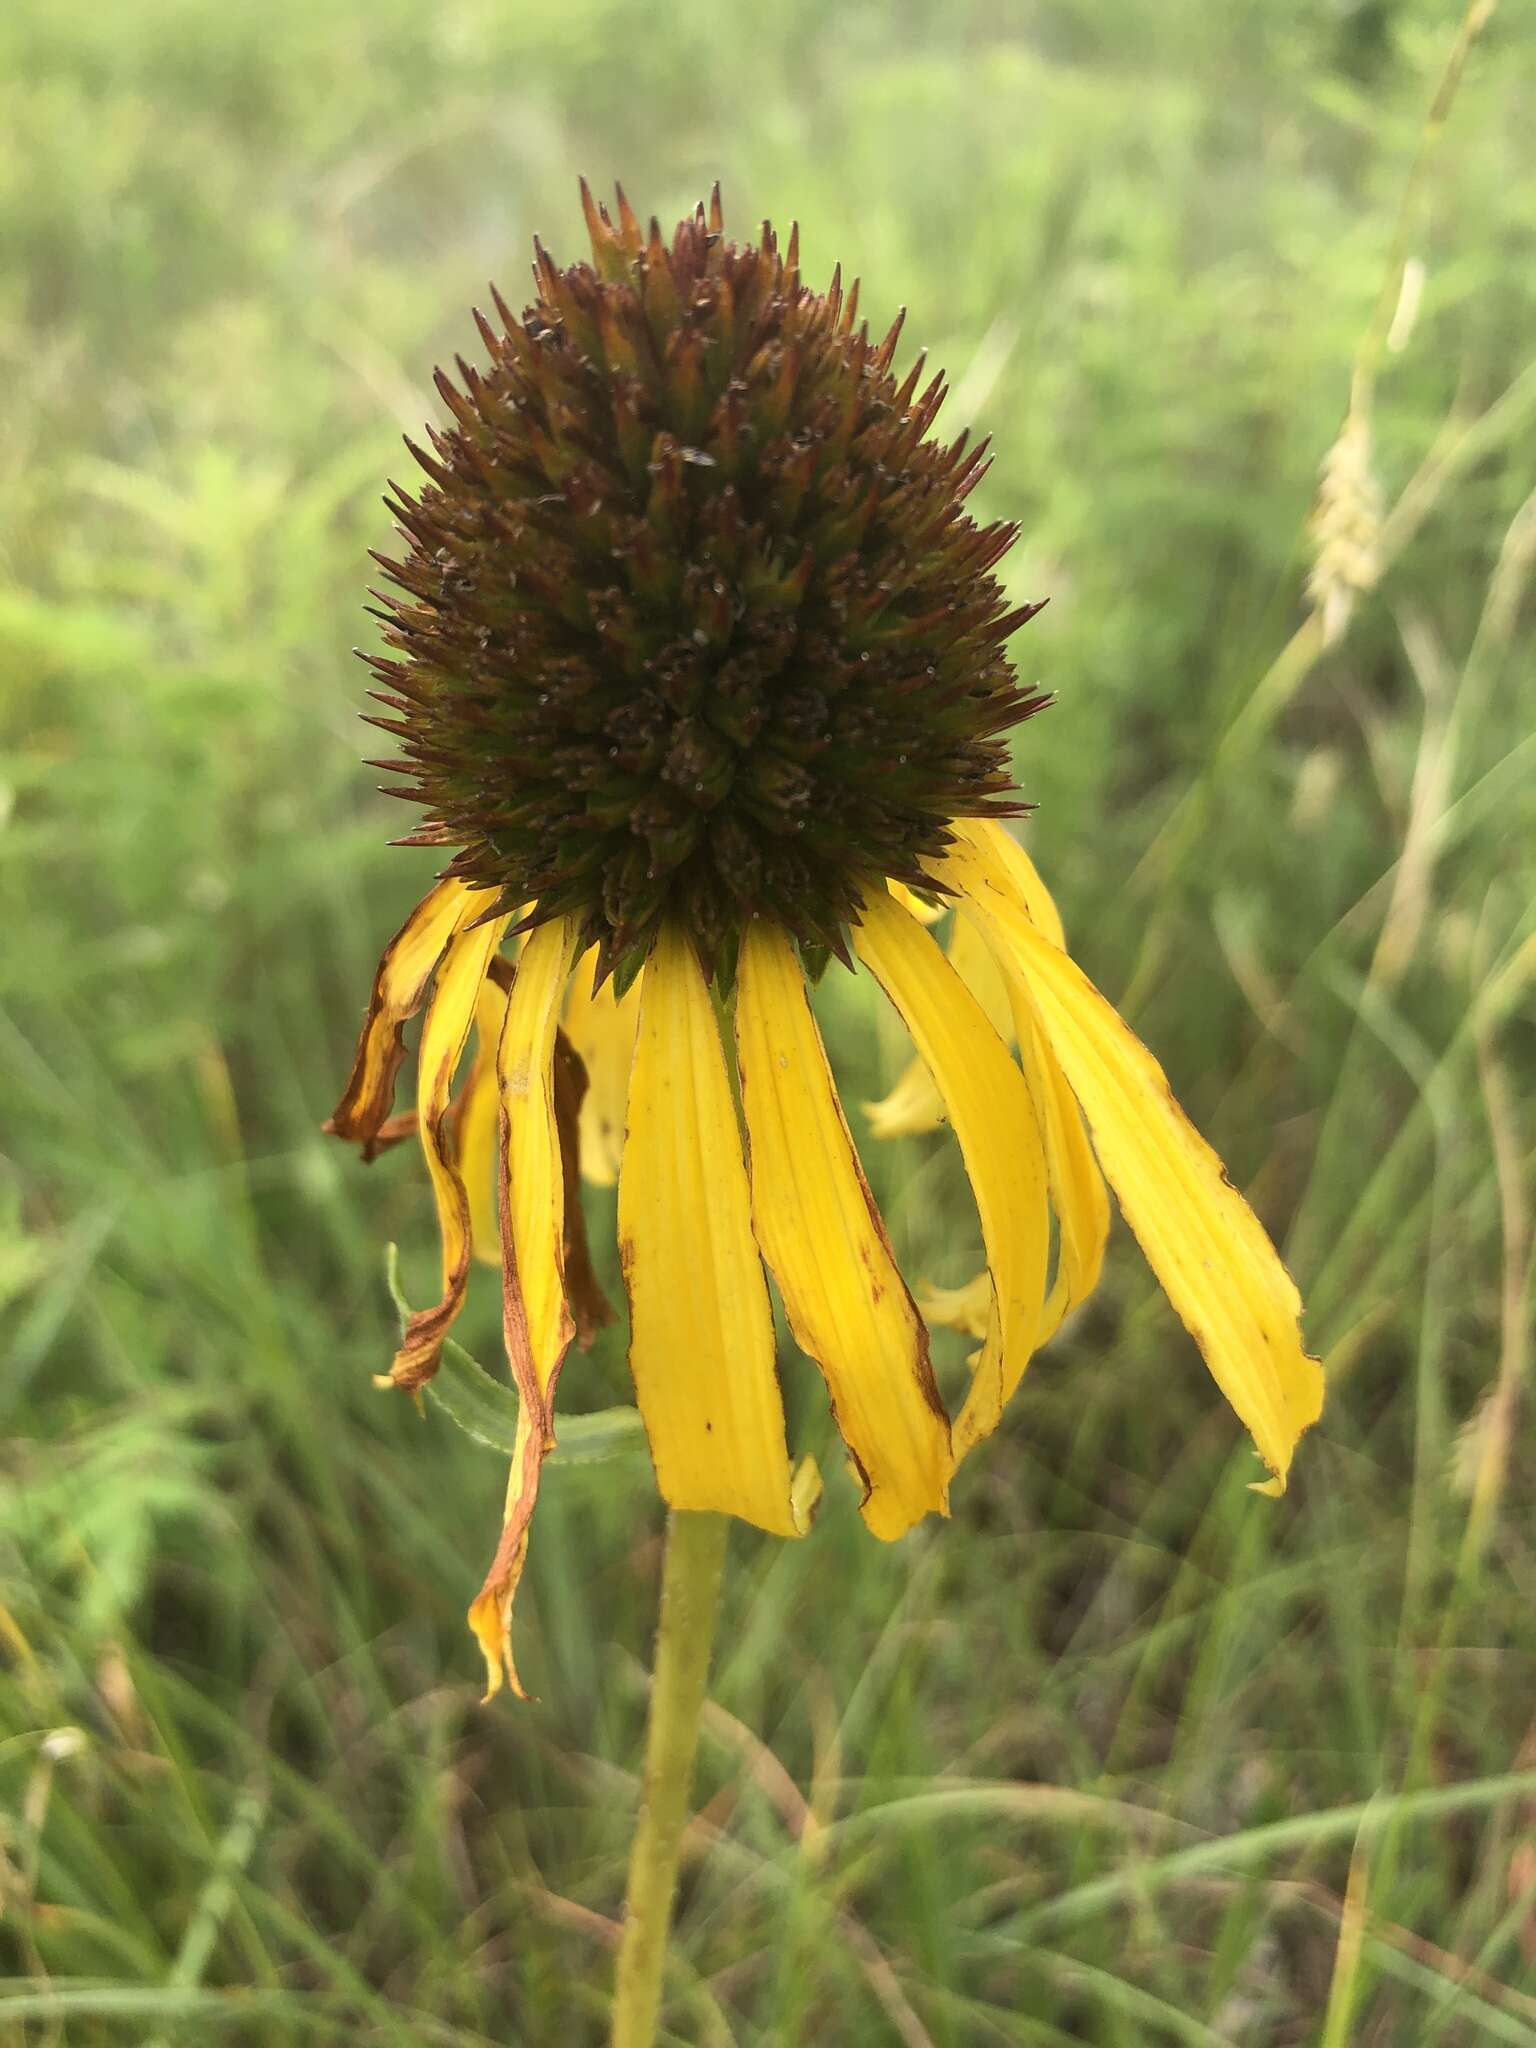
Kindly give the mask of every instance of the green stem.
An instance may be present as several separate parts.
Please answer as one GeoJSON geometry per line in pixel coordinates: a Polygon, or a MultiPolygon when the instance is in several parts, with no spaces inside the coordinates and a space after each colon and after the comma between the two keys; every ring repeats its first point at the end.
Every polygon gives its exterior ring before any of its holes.
{"type": "Polygon", "coordinates": [[[700,1716],[705,1696],[727,1534],[726,1519],[718,1514],[674,1511],[669,1519],[647,1735],[642,1804],[630,1855],[623,1934],[618,1958],[613,2009],[612,2048],[653,2048],[682,1835],[687,1811],[700,1716]]]}

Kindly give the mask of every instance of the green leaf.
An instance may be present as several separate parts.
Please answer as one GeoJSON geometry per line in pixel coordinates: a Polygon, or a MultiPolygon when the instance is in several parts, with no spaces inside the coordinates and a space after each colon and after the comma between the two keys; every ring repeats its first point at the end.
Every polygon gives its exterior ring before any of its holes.
{"type": "Polygon", "coordinates": [[[549,1461],[556,1466],[589,1465],[638,1456],[647,1453],[647,1441],[639,1411],[627,1403],[603,1410],[561,1417],[557,1422],[558,1441],[549,1461]]]}
{"type": "MultiPolygon", "coordinates": [[[[467,1435],[491,1449],[511,1457],[515,1447],[520,1403],[515,1389],[497,1380],[454,1340],[445,1341],[438,1371],[424,1386],[428,1399],[467,1435]]],[[[557,1426],[557,1444],[549,1459],[552,1465],[596,1464],[644,1451],[646,1441],[638,1410],[623,1405],[594,1413],[561,1417],[557,1426]]],[[[386,1281],[403,1326],[411,1312],[399,1284],[398,1247],[391,1243],[386,1248],[386,1281]]]]}
{"type": "Polygon", "coordinates": [[[449,1340],[445,1343],[438,1371],[424,1386],[427,1397],[470,1437],[510,1457],[514,1449],[520,1404],[515,1388],[496,1382],[463,1348],[449,1340]]]}

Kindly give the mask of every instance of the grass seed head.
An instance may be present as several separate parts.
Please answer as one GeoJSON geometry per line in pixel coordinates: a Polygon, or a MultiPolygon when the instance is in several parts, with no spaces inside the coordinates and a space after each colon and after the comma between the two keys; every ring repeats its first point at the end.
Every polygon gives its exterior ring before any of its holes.
{"type": "Polygon", "coordinates": [[[1351,413],[1325,458],[1310,527],[1313,561],[1308,584],[1309,595],[1321,618],[1324,646],[1332,646],[1343,636],[1357,600],[1373,590],[1381,574],[1381,494],[1373,472],[1370,430],[1365,420],[1351,413]]]}

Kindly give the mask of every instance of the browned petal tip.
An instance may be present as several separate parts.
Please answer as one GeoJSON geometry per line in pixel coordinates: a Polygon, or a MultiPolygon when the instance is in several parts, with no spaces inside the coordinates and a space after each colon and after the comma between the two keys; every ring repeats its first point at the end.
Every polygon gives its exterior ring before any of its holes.
{"type": "Polygon", "coordinates": [[[443,1336],[435,1331],[423,1333],[415,1327],[426,1320],[439,1325],[443,1319],[436,1308],[418,1312],[413,1316],[387,1375],[387,1383],[414,1395],[436,1375],[441,1362],[443,1336]]]}

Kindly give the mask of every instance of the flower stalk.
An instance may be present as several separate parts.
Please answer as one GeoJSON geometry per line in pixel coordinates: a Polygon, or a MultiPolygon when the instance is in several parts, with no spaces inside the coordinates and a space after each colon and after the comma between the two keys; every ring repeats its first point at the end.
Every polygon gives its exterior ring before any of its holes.
{"type": "Polygon", "coordinates": [[[727,1530],[726,1518],[716,1513],[675,1511],[669,1517],[647,1733],[641,1810],[630,1854],[623,1933],[617,1964],[612,2031],[613,2048],[653,2048],[681,1846],[717,1615],[727,1530]]]}

